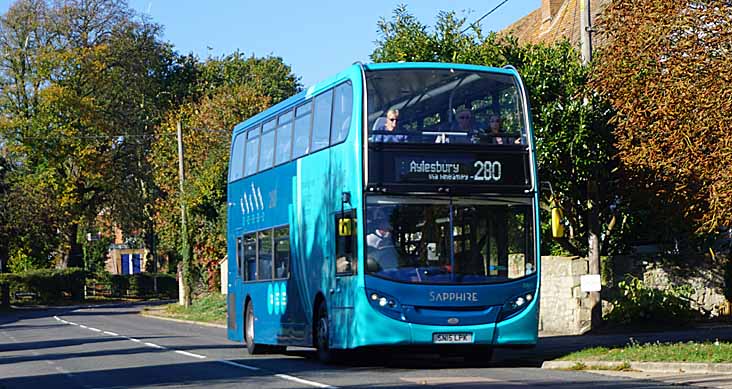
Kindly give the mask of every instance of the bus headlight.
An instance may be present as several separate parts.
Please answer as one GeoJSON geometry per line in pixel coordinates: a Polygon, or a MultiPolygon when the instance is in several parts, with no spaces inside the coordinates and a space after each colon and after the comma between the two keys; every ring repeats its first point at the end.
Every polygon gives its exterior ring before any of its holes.
{"type": "Polygon", "coordinates": [[[368,290],[367,293],[368,299],[372,306],[381,312],[391,317],[403,320],[402,316],[401,307],[397,299],[391,296],[381,292],[372,290],[368,290]]]}
{"type": "Polygon", "coordinates": [[[509,317],[514,315],[524,309],[534,298],[533,293],[528,292],[518,295],[506,300],[502,307],[501,312],[499,316],[499,321],[503,320],[509,317]]]}

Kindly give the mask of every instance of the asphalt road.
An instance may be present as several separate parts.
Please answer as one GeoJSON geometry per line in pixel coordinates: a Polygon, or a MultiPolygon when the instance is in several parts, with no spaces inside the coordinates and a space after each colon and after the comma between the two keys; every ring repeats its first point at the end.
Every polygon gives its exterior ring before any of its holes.
{"type": "Polygon", "coordinates": [[[429,355],[387,355],[383,353],[341,365],[325,366],[316,361],[313,351],[305,349],[290,350],[284,355],[249,356],[242,345],[227,340],[223,329],[160,320],[136,315],[141,306],[107,306],[98,308],[26,310],[0,314],[0,388],[143,388],[192,387],[221,388],[238,387],[267,388],[302,388],[325,387],[352,388],[466,388],[539,386],[549,388],[626,388],[663,387],[667,384],[639,379],[607,376],[584,372],[543,370],[539,368],[542,356],[530,351],[498,351],[493,362],[484,366],[466,367],[461,358],[447,359],[429,355]]]}

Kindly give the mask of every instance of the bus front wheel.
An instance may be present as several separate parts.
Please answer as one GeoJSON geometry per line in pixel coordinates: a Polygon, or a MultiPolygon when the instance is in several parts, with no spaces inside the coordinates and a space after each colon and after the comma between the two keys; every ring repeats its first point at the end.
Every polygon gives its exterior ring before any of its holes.
{"type": "Polygon", "coordinates": [[[315,331],[317,352],[319,360],[324,363],[329,363],[333,362],[334,358],[333,350],[330,349],[330,333],[331,329],[329,323],[327,307],[324,302],[319,305],[315,331]]]}

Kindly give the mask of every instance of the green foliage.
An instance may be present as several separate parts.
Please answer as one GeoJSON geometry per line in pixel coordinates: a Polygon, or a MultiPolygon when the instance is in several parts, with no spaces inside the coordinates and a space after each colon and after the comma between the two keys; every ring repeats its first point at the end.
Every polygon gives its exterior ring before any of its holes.
{"type": "Polygon", "coordinates": [[[707,363],[732,363],[732,343],[719,341],[698,343],[699,342],[667,343],[656,342],[650,343],[638,343],[631,338],[631,342],[623,347],[594,347],[569,354],[560,358],[560,360],[574,361],[578,360],[591,361],[622,361],[645,362],[684,362],[707,363]]]}
{"type": "Polygon", "coordinates": [[[644,327],[677,326],[687,323],[694,318],[695,312],[691,306],[691,296],[694,290],[688,285],[674,286],[664,290],[654,288],[647,286],[637,277],[629,276],[627,279],[618,283],[618,293],[611,300],[614,309],[605,318],[611,323],[644,327]]]}
{"type": "Polygon", "coordinates": [[[98,239],[86,242],[83,246],[83,251],[85,268],[89,274],[97,274],[105,271],[105,266],[109,250],[109,246],[114,240],[110,237],[102,237],[98,239]]]}
{"type": "Polygon", "coordinates": [[[78,239],[80,225],[94,223],[101,210],[125,231],[147,228],[151,215],[148,204],[153,193],[151,174],[145,158],[154,126],[177,97],[179,88],[174,83],[181,77],[176,73],[187,69],[175,66],[176,56],[169,46],[159,41],[160,27],[137,16],[123,0],[95,0],[50,3],[45,1],[18,0],[0,19],[0,31],[5,38],[0,43],[0,82],[3,86],[0,95],[0,136],[5,140],[10,157],[19,168],[8,195],[14,206],[10,222],[19,228],[10,246],[26,248],[32,244],[33,257],[55,259],[62,265],[83,265],[82,247],[78,239]],[[49,247],[39,246],[34,242],[43,242],[49,247]]]}
{"type": "MultiPolygon", "coordinates": [[[[723,272],[724,286],[723,293],[727,301],[732,301],[732,258],[727,258],[723,264],[723,272]]],[[[727,255],[732,256],[732,253],[727,255]]]]}
{"type": "Polygon", "coordinates": [[[162,273],[142,273],[131,275],[112,275],[108,273],[98,274],[94,279],[87,280],[87,285],[104,294],[108,292],[111,297],[141,297],[162,296],[168,298],[177,298],[178,294],[178,286],[177,281],[174,275],[162,273]],[[156,295],[154,288],[155,284],[154,277],[156,279],[158,291],[156,295]]]}
{"type": "Polygon", "coordinates": [[[12,273],[0,274],[0,284],[8,283],[10,286],[11,297],[14,297],[16,292],[32,292],[37,295],[32,301],[44,303],[57,302],[69,298],[74,301],[82,301],[84,297],[85,270],[77,268],[68,268],[66,269],[51,269],[33,270],[21,273],[12,273]]]}
{"type": "Polygon", "coordinates": [[[272,104],[292,95],[300,90],[300,86],[290,68],[279,58],[246,58],[238,53],[219,59],[210,59],[196,66],[197,72],[195,100],[179,106],[157,130],[160,135],[175,133],[178,122],[182,125],[183,133],[185,177],[184,197],[181,197],[177,167],[178,167],[177,143],[175,137],[161,136],[157,138],[148,157],[155,176],[155,184],[159,191],[155,206],[158,212],[155,218],[156,229],[159,234],[158,249],[176,253],[183,261],[185,277],[192,290],[196,289],[197,271],[202,268],[209,274],[203,278],[210,280],[207,289],[216,289],[215,275],[218,271],[218,261],[226,255],[225,233],[226,213],[226,187],[232,126],[268,108],[272,104]],[[182,200],[186,207],[188,239],[183,239],[180,223],[180,206],[182,200]]]}

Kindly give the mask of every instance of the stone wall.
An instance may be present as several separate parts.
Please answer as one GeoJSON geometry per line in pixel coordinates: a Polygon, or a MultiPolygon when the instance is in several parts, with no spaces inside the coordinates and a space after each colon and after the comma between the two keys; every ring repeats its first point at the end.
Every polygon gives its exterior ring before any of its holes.
{"type": "Polygon", "coordinates": [[[576,257],[560,257],[548,256],[541,258],[540,316],[539,321],[539,330],[550,333],[570,335],[581,334],[589,330],[590,326],[591,314],[588,304],[587,293],[582,292],[580,288],[580,276],[588,274],[588,259],[576,257]]]}
{"type": "Polygon", "coordinates": [[[645,285],[659,289],[666,289],[673,286],[690,285],[694,292],[691,297],[693,307],[708,316],[720,316],[727,307],[726,299],[724,295],[725,289],[725,275],[724,264],[721,260],[716,261],[711,258],[702,256],[694,258],[693,257],[673,262],[648,257],[630,256],[614,256],[609,264],[612,269],[612,279],[615,284],[630,275],[639,278],[645,285]]]}
{"type": "MultiPolygon", "coordinates": [[[[607,261],[609,284],[603,286],[603,296],[607,297],[612,291],[613,285],[629,276],[637,277],[650,287],[661,289],[685,285],[691,286],[694,291],[691,297],[693,307],[706,316],[731,315],[730,305],[725,297],[725,276],[724,263],[707,257],[690,258],[674,262],[638,256],[616,256],[607,261]]],[[[588,262],[586,258],[572,257],[556,257],[548,256],[541,259],[541,277],[539,330],[550,333],[568,335],[582,334],[590,329],[591,312],[588,306],[588,293],[581,292],[580,283],[581,276],[588,273],[588,262]]]]}

